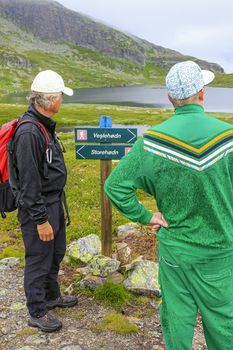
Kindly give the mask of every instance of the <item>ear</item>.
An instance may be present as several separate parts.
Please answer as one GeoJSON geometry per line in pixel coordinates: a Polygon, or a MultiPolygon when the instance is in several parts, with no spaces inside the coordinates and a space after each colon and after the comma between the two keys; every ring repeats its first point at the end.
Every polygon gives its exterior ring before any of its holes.
{"type": "Polygon", "coordinates": [[[170,95],[168,93],[168,98],[171,103],[173,104],[173,101],[170,95]]]}
{"type": "Polygon", "coordinates": [[[201,91],[200,89],[198,96],[199,96],[199,100],[203,102],[204,100],[205,92],[204,87],[201,91]]]}

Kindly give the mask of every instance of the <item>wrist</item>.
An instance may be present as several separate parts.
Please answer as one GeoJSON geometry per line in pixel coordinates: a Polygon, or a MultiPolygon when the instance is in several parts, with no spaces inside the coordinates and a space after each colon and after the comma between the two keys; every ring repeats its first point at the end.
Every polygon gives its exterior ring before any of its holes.
{"type": "Polygon", "coordinates": [[[152,213],[146,209],[144,210],[146,211],[144,211],[142,216],[141,217],[140,223],[144,225],[148,225],[153,217],[153,213],[152,213]]]}

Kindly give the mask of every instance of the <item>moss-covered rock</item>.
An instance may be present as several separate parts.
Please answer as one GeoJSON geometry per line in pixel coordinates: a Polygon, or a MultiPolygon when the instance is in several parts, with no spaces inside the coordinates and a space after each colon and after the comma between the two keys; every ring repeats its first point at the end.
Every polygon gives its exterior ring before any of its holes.
{"type": "Polygon", "coordinates": [[[83,237],[71,243],[68,247],[68,253],[73,260],[77,261],[81,261],[85,263],[87,263],[96,255],[101,253],[101,242],[98,236],[94,234],[92,234],[85,237],[83,237]]]}
{"type": "Polygon", "coordinates": [[[138,263],[135,267],[135,269],[129,271],[128,273],[128,277],[124,282],[124,286],[129,290],[137,294],[152,295],[160,296],[160,293],[158,281],[158,264],[154,262],[146,260],[142,260],[142,261],[138,263]]]}
{"type": "Polygon", "coordinates": [[[119,269],[120,263],[119,261],[102,255],[97,255],[99,256],[95,256],[90,262],[88,266],[89,271],[95,276],[107,277],[109,275],[115,272],[119,269]]]}

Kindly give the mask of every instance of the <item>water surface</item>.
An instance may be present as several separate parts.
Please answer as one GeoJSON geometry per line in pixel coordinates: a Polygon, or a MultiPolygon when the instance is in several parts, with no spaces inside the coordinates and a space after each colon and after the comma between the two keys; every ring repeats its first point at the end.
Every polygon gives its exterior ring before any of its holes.
{"type": "MultiPolygon", "coordinates": [[[[150,86],[137,85],[136,86],[105,88],[94,88],[78,89],[74,90],[74,96],[70,97],[65,96],[64,103],[110,104],[114,104],[132,106],[157,107],[163,109],[172,109],[172,106],[167,97],[167,92],[166,88],[161,88],[150,86]]],[[[233,113],[233,88],[220,88],[206,87],[206,91],[205,110],[209,112],[226,112],[233,113]]],[[[0,103],[25,103],[25,99],[26,93],[22,93],[20,94],[10,95],[0,98],[0,103]]]]}

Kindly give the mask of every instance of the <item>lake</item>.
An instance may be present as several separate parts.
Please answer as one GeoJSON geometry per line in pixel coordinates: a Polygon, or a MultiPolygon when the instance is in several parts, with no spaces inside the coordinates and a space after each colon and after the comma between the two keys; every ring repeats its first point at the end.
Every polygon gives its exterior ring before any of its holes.
{"type": "MultiPolygon", "coordinates": [[[[74,90],[74,96],[70,97],[65,96],[64,103],[112,104],[146,107],[157,107],[163,109],[170,109],[173,107],[167,98],[167,92],[166,88],[161,88],[150,86],[137,85],[137,86],[102,88],[94,88],[78,89],[74,90]]],[[[233,88],[222,88],[206,87],[206,91],[205,110],[209,112],[226,112],[233,113],[233,88]]],[[[0,103],[25,103],[25,93],[20,93],[22,94],[10,95],[0,98],[0,103]]]]}

